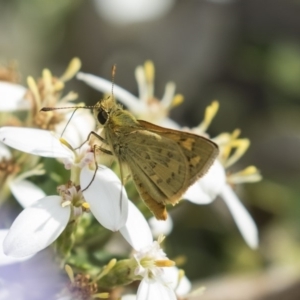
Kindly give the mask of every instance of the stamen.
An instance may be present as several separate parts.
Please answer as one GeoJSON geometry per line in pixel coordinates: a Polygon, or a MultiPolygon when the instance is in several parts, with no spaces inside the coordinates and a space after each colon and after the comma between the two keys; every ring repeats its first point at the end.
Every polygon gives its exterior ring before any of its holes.
{"type": "Polygon", "coordinates": [[[33,94],[36,107],[39,109],[41,106],[41,101],[40,96],[37,85],[33,77],[29,76],[27,79],[27,83],[29,87],[29,88],[33,94]]]}
{"type": "Polygon", "coordinates": [[[52,75],[49,69],[44,69],[42,73],[42,76],[44,81],[45,91],[49,93],[51,93],[53,88],[52,81],[52,75]]]}
{"type": "Polygon", "coordinates": [[[104,267],[102,271],[93,281],[94,282],[96,282],[101,278],[108,274],[111,269],[116,265],[117,261],[116,259],[111,259],[108,264],[104,267]]]}
{"type": "Polygon", "coordinates": [[[174,266],[176,265],[174,261],[170,260],[156,260],[154,264],[158,267],[169,267],[174,266]]]}
{"type": "Polygon", "coordinates": [[[174,82],[168,82],[166,85],[164,94],[160,102],[162,106],[167,108],[171,107],[173,100],[176,88],[176,86],[174,82]]]}
{"type": "Polygon", "coordinates": [[[139,93],[139,97],[143,102],[147,102],[148,98],[147,89],[146,79],[144,70],[142,66],[138,66],[135,70],[135,75],[138,86],[139,93]]]}
{"type": "Polygon", "coordinates": [[[69,265],[66,264],[65,266],[65,270],[72,284],[73,282],[74,284],[74,273],[72,269],[69,265]]]}
{"type": "Polygon", "coordinates": [[[239,140],[235,140],[229,143],[228,147],[230,151],[234,148],[236,149],[232,156],[227,159],[227,161],[225,161],[224,167],[226,168],[232,165],[237,161],[240,159],[240,158],[246,151],[249,148],[250,144],[250,140],[248,139],[237,139],[239,140]]]}
{"type": "Polygon", "coordinates": [[[213,119],[218,111],[219,107],[219,103],[218,101],[214,101],[210,104],[212,105],[207,106],[205,112],[204,119],[200,125],[198,126],[198,130],[203,133],[206,132],[207,129],[211,123],[213,119]]]}
{"type": "Polygon", "coordinates": [[[181,105],[179,104],[183,103],[184,99],[184,96],[181,94],[176,94],[173,99],[172,102],[172,103],[171,107],[175,107],[181,105]]]}
{"type": "Polygon", "coordinates": [[[144,64],[145,75],[147,84],[148,98],[149,99],[153,98],[154,94],[154,82],[155,70],[153,62],[149,60],[147,60],[144,64]]]}
{"type": "Polygon", "coordinates": [[[105,299],[109,298],[110,294],[108,293],[99,293],[92,295],[93,300],[95,298],[105,299]]]}
{"type": "Polygon", "coordinates": [[[79,58],[76,57],[72,59],[63,75],[60,78],[60,80],[64,82],[69,80],[73,78],[77,73],[80,70],[81,66],[81,62],[79,58]]]}
{"type": "Polygon", "coordinates": [[[230,175],[227,180],[231,183],[236,184],[248,182],[256,182],[261,180],[262,178],[262,177],[258,169],[254,166],[250,166],[238,172],[230,175]]]}
{"type": "Polygon", "coordinates": [[[75,153],[76,153],[72,147],[65,139],[61,137],[60,139],[59,137],[59,141],[68,148],[75,153]]]}
{"type": "Polygon", "coordinates": [[[37,176],[44,175],[46,171],[43,169],[44,165],[42,163],[37,165],[34,168],[19,175],[14,179],[20,181],[32,176],[37,176]]]}

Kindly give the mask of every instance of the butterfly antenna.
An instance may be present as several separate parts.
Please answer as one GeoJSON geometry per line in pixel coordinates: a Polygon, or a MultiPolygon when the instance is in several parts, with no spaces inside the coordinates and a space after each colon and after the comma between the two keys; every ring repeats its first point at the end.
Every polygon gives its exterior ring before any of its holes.
{"type": "Polygon", "coordinates": [[[78,108],[77,108],[72,112],[71,116],[65,126],[62,132],[60,137],[62,138],[63,135],[65,131],[71,120],[78,108]]]}
{"type": "Polygon", "coordinates": [[[116,69],[116,65],[115,63],[112,67],[112,85],[111,94],[114,101],[114,96],[113,91],[115,80],[116,69]]]}
{"type": "Polygon", "coordinates": [[[94,108],[94,106],[78,106],[76,107],[44,107],[39,111],[43,111],[45,112],[57,110],[62,109],[70,109],[74,108],[76,109],[72,112],[71,116],[65,126],[62,132],[60,137],[62,138],[63,135],[66,129],[75,113],[79,108],[90,109],[94,108]]]}

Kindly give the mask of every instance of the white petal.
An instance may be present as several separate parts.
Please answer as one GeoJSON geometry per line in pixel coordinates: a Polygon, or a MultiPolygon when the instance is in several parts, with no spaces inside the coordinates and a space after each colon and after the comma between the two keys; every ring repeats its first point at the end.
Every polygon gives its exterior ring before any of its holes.
{"type": "Polygon", "coordinates": [[[137,251],[149,245],[153,242],[152,234],[149,226],[145,218],[138,208],[129,200],[128,214],[128,218],[125,226],[120,229],[120,232],[130,245],[137,251]]]}
{"type": "Polygon", "coordinates": [[[10,185],[11,191],[14,196],[21,206],[25,208],[28,207],[33,204],[38,200],[44,198],[46,195],[43,190],[42,190],[37,186],[31,182],[27,180],[15,180],[10,182],[10,185]]]}
{"type": "Polygon", "coordinates": [[[218,160],[216,160],[209,170],[206,175],[198,180],[195,184],[190,187],[184,195],[183,198],[188,200],[196,204],[207,204],[212,202],[217,196],[221,191],[226,182],[226,176],[224,168],[218,160]]]}
{"type": "Polygon", "coordinates": [[[9,159],[11,158],[11,154],[9,150],[4,144],[0,143],[0,161],[5,158],[5,159],[9,159]]]}
{"type": "Polygon", "coordinates": [[[136,295],[132,294],[130,294],[122,296],[121,300],[136,300],[136,298],[137,300],[136,295]]]}
{"type": "Polygon", "coordinates": [[[95,4],[96,10],[99,14],[101,18],[109,22],[123,26],[124,24],[154,20],[158,18],[161,18],[170,11],[175,1],[173,0],[129,0],[125,1],[121,0],[94,0],[93,3],[95,4]]]}
{"type": "Polygon", "coordinates": [[[24,87],[20,85],[1,81],[0,84],[0,96],[1,94],[0,103],[0,111],[13,111],[18,110],[29,109],[30,107],[30,103],[28,100],[24,99],[23,98],[25,94],[27,89],[24,87]]]}
{"type": "MultiPolygon", "coordinates": [[[[114,85],[114,90],[113,90],[115,98],[117,99],[129,108],[131,112],[137,114],[140,112],[145,110],[145,108],[142,102],[136,97],[130,93],[126,90],[120,87],[121,86],[114,85]]],[[[79,72],[76,77],[78,79],[83,81],[90,86],[99,91],[103,93],[111,93],[112,84],[111,82],[100,77],[98,77],[94,75],[81,72],[79,72]]]]}
{"type": "MultiPolygon", "coordinates": [[[[3,242],[8,233],[9,230],[7,229],[0,229],[0,266],[16,263],[26,260],[27,260],[32,257],[32,255],[25,257],[20,258],[16,258],[10,257],[5,255],[3,249],[3,242]]],[[[1,300],[1,296],[0,298],[1,300]]]]}
{"type": "Polygon", "coordinates": [[[70,206],[62,207],[61,204],[62,198],[59,196],[49,196],[40,200],[22,211],[15,220],[12,225],[7,236],[4,241],[4,250],[5,254],[14,257],[22,257],[34,254],[43,249],[55,241],[65,228],[69,220],[70,214],[70,206]]]}
{"type": "Polygon", "coordinates": [[[174,291],[171,288],[164,284],[158,281],[151,281],[143,279],[140,284],[137,293],[137,300],[156,300],[160,299],[167,300],[176,300],[177,298],[174,291]]]}
{"type": "Polygon", "coordinates": [[[151,217],[148,221],[149,224],[153,235],[156,239],[159,235],[163,234],[165,236],[169,235],[171,232],[173,228],[173,222],[171,217],[170,214],[169,214],[167,219],[165,221],[159,220],[158,221],[155,217],[151,217]]]}
{"type": "Polygon", "coordinates": [[[106,167],[101,165],[98,169],[95,177],[93,181],[94,170],[90,170],[87,166],[82,169],[80,176],[80,184],[82,189],[90,185],[83,193],[85,200],[89,203],[92,213],[101,225],[113,231],[117,231],[124,226],[127,220],[128,212],[128,199],[127,194],[118,177],[113,171],[106,167]]]}
{"type": "Polygon", "coordinates": [[[258,230],[256,225],[251,216],[246,209],[242,204],[230,186],[226,184],[223,188],[220,196],[223,198],[229,209],[242,235],[249,246],[254,249],[258,247],[258,230]]]}
{"type": "Polygon", "coordinates": [[[178,282],[178,276],[179,271],[177,267],[168,267],[164,268],[163,276],[162,277],[165,282],[169,283],[169,286],[175,290],[177,295],[179,296],[183,296],[189,293],[191,289],[192,286],[190,281],[189,280],[186,276],[183,276],[180,280],[179,285],[178,282]]]}
{"type": "Polygon", "coordinates": [[[159,125],[166,128],[175,129],[180,129],[180,127],[176,122],[169,118],[166,118],[162,119],[159,123],[159,125]]]}
{"type": "Polygon", "coordinates": [[[65,127],[71,116],[72,112],[66,115],[65,121],[61,122],[56,126],[55,131],[60,134],[64,131],[63,138],[69,142],[72,147],[76,148],[84,142],[85,142],[87,138],[89,133],[94,130],[96,125],[94,116],[90,112],[89,110],[84,109],[76,111],[76,112],[67,127],[65,127]]]}
{"type": "Polygon", "coordinates": [[[69,158],[73,156],[72,152],[61,144],[58,138],[54,137],[50,131],[30,128],[16,127],[2,127],[0,130],[0,140],[7,145],[21,151],[40,156],[48,157],[69,158]]]}

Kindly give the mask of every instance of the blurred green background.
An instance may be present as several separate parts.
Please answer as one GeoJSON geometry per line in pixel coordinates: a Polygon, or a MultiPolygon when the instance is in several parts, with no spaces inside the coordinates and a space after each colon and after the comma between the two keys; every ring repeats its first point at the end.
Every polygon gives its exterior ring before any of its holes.
{"type": "MultiPolygon", "coordinates": [[[[120,5],[119,1],[87,0],[0,0],[0,62],[4,64],[11,60],[16,60],[23,75],[22,82],[26,85],[26,76],[31,75],[38,77],[45,66],[59,76],[73,57],[78,56],[83,62],[82,71],[95,74],[110,79],[112,64],[117,63],[116,83],[134,93],[138,93],[133,70],[149,58],[156,65],[156,96],[162,96],[166,82],[171,80],[176,83],[178,92],[185,96],[185,102],[171,112],[171,117],[183,126],[195,126],[202,120],[205,108],[214,98],[220,101],[220,109],[208,132],[212,137],[224,131],[230,132],[237,128],[242,130],[242,136],[251,139],[251,147],[233,169],[238,170],[250,165],[257,165],[264,178],[260,183],[246,184],[237,191],[240,198],[250,211],[260,230],[260,248],[255,251],[248,248],[239,233],[224,203],[219,199],[209,206],[198,206],[188,203],[173,211],[175,227],[166,244],[169,257],[185,256],[186,261],[183,267],[187,275],[197,286],[206,285],[208,290],[200,299],[209,300],[282,299],[300,299],[300,281],[298,277],[300,269],[300,31],[300,0],[213,0],[142,1],[144,5],[120,5]]],[[[66,87],[79,93],[79,100],[92,104],[99,100],[101,94],[73,79],[66,87]]]]}

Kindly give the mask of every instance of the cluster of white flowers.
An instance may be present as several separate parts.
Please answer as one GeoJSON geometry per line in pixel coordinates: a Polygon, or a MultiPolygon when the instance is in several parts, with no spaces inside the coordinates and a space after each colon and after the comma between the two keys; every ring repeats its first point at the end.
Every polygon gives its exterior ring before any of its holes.
{"type": "MultiPolygon", "coordinates": [[[[17,169],[5,178],[3,186],[12,193],[24,209],[17,217],[9,229],[0,231],[0,265],[8,264],[28,259],[57,240],[70,224],[77,221],[83,214],[91,212],[102,226],[114,232],[118,230],[135,251],[134,256],[136,264],[134,276],[142,280],[136,295],[126,295],[122,299],[152,300],[157,299],[177,299],[175,295],[187,295],[191,287],[188,280],[166,255],[160,245],[162,241],[160,234],[169,234],[172,229],[172,220],[170,216],[165,223],[152,218],[147,221],[140,211],[129,198],[118,176],[109,167],[95,163],[95,155],[89,145],[85,145],[78,149],[73,147],[82,144],[95,125],[92,115],[86,110],[78,115],[76,120],[68,125],[63,138],[59,138],[57,134],[62,132],[71,113],[62,110],[51,112],[47,117],[48,123],[42,123],[39,113],[42,106],[70,106],[69,101],[76,98],[73,92],[62,98],[59,94],[63,87],[63,82],[69,79],[79,70],[80,62],[75,58],[66,72],[60,79],[54,78],[48,70],[44,70],[41,82],[37,83],[29,76],[28,81],[29,90],[19,85],[0,81],[0,93],[5,99],[0,99],[0,111],[14,111],[22,109],[31,110],[32,123],[26,126],[3,126],[9,122],[0,124],[0,163],[9,162],[13,156],[7,146],[31,155],[33,162],[31,166],[21,172],[17,169]],[[27,179],[30,175],[39,175],[45,172],[36,157],[57,158],[70,172],[70,181],[57,187],[57,195],[46,195],[42,190],[27,179]],[[158,236],[158,241],[153,240],[158,236]]],[[[258,247],[258,232],[255,223],[232,189],[232,185],[244,182],[252,182],[260,180],[260,174],[253,165],[238,173],[227,175],[225,170],[241,157],[249,145],[248,139],[238,139],[239,132],[220,134],[213,140],[219,145],[220,155],[207,174],[188,189],[183,198],[197,204],[209,204],[219,196],[225,201],[243,237],[251,248],[258,247]]],[[[154,68],[152,62],[146,62],[144,67],[138,66],[136,73],[140,96],[136,97],[120,87],[114,85],[114,96],[127,106],[130,111],[138,117],[166,127],[179,129],[179,125],[168,117],[169,110],[183,100],[182,95],[175,95],[175,83],[167,83],[165,94],[160,102],[154,96],[154,68]]],[[[102,92],[111,92],[111,82],[90,74],[78,73],[76,77],[102,92]]],[[[206,110],[204,121],[196,128],[190,130],[206,136],[206,130],[218,109],[218,103],[214,102],[206,110]]]]}

